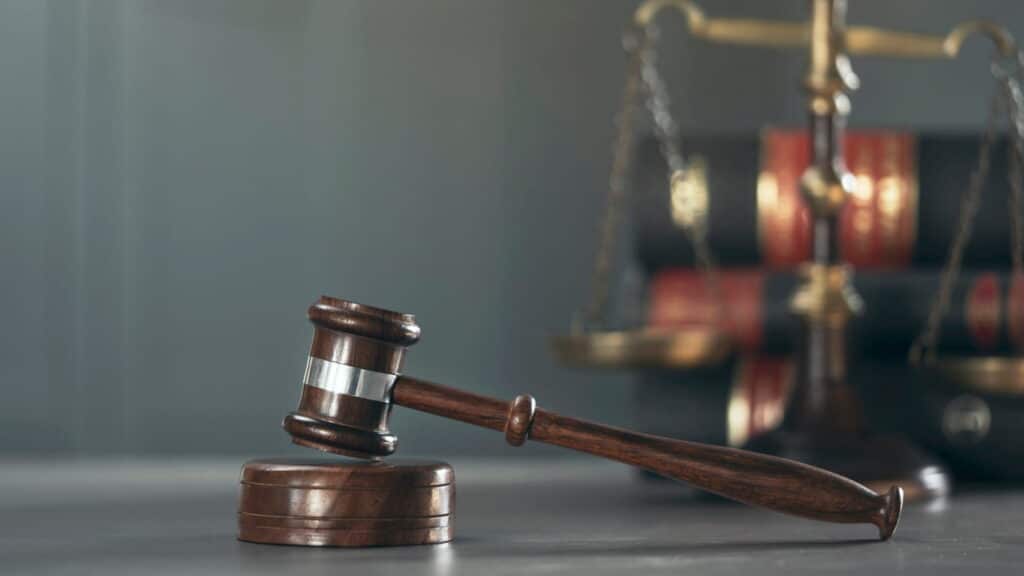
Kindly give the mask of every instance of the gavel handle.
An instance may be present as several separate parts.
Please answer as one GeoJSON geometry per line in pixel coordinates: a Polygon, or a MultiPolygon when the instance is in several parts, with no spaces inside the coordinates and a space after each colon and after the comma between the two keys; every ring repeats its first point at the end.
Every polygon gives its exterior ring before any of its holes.
{"type": "Polygon", "coordinates": [[[703,489],[737,501],[811,519],[845,523],[870,523],[877,526],[882,540],[888,539],[896,528],[903,501],[902,489],[895,486],[883,496],[852,480],[825,470],[786,459],[730,448],[658,437],[563,416],[536,408],[533,398],[527,395],[520,396],[510,403],[407,377],[401,375],[394,384],[392,403],[425,412],[504,432],[510,445],[521,445],[527,438],[615,460],[689,483],[703,489]]]}

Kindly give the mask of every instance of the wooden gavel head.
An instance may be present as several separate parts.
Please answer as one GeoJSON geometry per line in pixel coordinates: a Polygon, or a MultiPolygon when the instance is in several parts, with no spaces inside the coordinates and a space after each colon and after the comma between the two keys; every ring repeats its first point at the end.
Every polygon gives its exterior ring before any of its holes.
{"type": "Polygon", "coordinates": [[[413,315],[389,311],[322,295],[308,310],[307,314],[315,329],[304,377],[298,409],[285,417],[282,426],[291,436],[294,443],[328,452],[363,458],[387,456],[396,451],[397,439],[388,428],[391,390],[402,367],[406,348],[417,342],[421,332],[413,315]]]}

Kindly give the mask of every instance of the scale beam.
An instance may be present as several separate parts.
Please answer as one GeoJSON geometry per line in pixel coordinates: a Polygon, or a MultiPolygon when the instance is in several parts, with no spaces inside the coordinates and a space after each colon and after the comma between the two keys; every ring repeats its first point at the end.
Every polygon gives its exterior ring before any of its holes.
{"type": "MultiPolygon", "coordinates": [[[[846,54],[904,58],[949,59],[957,57],[966,40],[975,35],[988,38],[1001,56],[1011,58],[1017,51],[1015,41],[1006,29],[990,21],[972,20],[960,23],[944,36],[922,34],[863,26],[847,27],[841,39],[846,54]]],[[[684,14],[690,33],[696,37],[716,43],[771,47],[807,47],[811,42],[811,24],[807,22],[794,22],[748,19],[708,18],[697,4],[690,0],[647,0],[634,12],[634,23],[641,28],[649,25],[663,9],[674,9],[684,14]]]]}

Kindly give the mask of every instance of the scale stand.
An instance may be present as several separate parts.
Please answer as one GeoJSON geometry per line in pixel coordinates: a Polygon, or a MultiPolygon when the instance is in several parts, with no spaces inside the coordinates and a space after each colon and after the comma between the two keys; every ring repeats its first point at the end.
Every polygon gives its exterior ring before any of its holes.
{"type": "MultiPolygon", "coordinates": [[[[968,37],[980,34],[992,41],[1001,58],[1015,58],[1017,48],[1006,30],[990,22],[972,21],[960,24],[944,37],[845,25],[846,0],[810,0],[811,16],[809,23],[708,18],[692,0],[648,0],[635,11],[634,25],[646,32],[661,9],[672,8],[684,14],[690,34],[711,42],[809,49],[810,61],[804,84],[807,91],[812,164],[801,177],[801,191],[812,218],[812,258],[803,266],[803,282],[791,300],[791,311],[800,317],[803,330],[796,380],[781,428],[748,442],[747,448],[797,459],[851,477],[875,489],[899,484],[910,500],[942,497],[949,491],[949,475],[940,464],[901,435],[874,435],[867,429],[859,396],[848,381],[848,332],[850,321],[864,307],[851,282],[852,272],[842,261],[837,239],[839,214],[857,183],[844,164],[842,145],[850,103],[848,93],[859,86],[847,55],[866,55],[911,58],[955,58],[968,37]]],[[[642,330],[630,332],[578,332],[554,341],[560,359],[574,365],[688,367],[697,365],[682,335],[642,330]]],[[[598,325],[606,312],[612,248],[620,215],[615,208],[622,204],[621,174],[630,143],[628,119],[630,98],[636,93],[635,80],[627,80],[625,115],[616,148],[606,217],[594,275],[594,295],[586,317],[590,325],[598,325]]],[[[654,118],[670,165],[672,186],[685,177],[686,167],[673,149],[675,133],[660,126],[654,118]]],[[[708,334],[701,334],[708,357],[726,356],[729,345],[708,334]]],[[[689,230],[697,250],[704,239],[701,225],[689,230]]],[[[703,264],[713,291],[713,264],[709,258],[703,264]]]]}

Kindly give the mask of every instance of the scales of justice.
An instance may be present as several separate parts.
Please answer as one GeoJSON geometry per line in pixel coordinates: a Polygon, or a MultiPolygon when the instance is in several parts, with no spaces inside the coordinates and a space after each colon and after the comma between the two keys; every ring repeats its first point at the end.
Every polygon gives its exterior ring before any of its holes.
{"type": "MultiPolygon", "coordinates": [[[[806,91],[811,163],[800,179],[801,195],[811,215],[812,257],[801,268],[802,282],[790,299],[790,311],[801,319],[796,376],[780,427],[748,441],[746,448],[790,458],[846,475],[878,491],[897,483],[911,500],[943,497],[949,490],[949,477],[943,466],[901,434],[876,434],[867,429],[858,392],[849,382],[849,323],[865,306],[851,284],[852,269],[843,262],[838,240],[839,214],[858,184],[844,163],[842,145],[852,92],[859,82],[848,57],[864,55],[910,59],[955,59],[966,41],[975,35],[990,41],[995,51],[991,64],[996,86],[988,132],[979,145],[978,163],[961,201],[958,230],[949,251],[928,321],[908,355],[917,378],[929,379],[940,371],[954,371],[971,360],[936,356],[940,322],[949,305],[949,292],[958,275],[964,246],[969,238],[979,196],[989,170],[988,148],[995,132],[994,113],[1003,111],[1009,119],[1011,207],[1020,207],[1021,122],[1020,57],[1012,37],[1000,26],[984,21],[962,22],[942,37],[845,24],[845,0],[811,0],[809,22],[791,22],[710,18],[691,0],[648,0],[637,9],[625,45],[630,58],[615,141],[605,216],[602,223],[589,304],[569,335],[553,340],[556,355],[567,364],[587,367],[657,369],[689,368],[719,361],[733,352],[733,342],[714,325],[673,330],[646,328],[631,330],[610,329],[610,291],[627,193],[636,112],[644,104],[668,168],[666,210],[672,209],[674,223],[684,229],[717,315],[730,313],[717,285],[717,268],[707,240],[706,210],[714,189],[701,191],[692,174],[701,158],[684,158],[678,128],[672,120],[667,91],[654,66],[655,17],[668,10],[680,11],[692,36],[714,43],[807,50],[810,62],[802,85],[806,91]]],[[[1013,210],[1015,278],[1021,271],[1021,227],[1017,210],[1013,210]]],[[[1015,377],[1019,362],[1008,358],[1004,378],[1015,377]]],[[[896,387],[906,384],[895,380],[885,385],[896,387]]],[[[929,200],[925,189],[920,201],[929,200]]]]}

